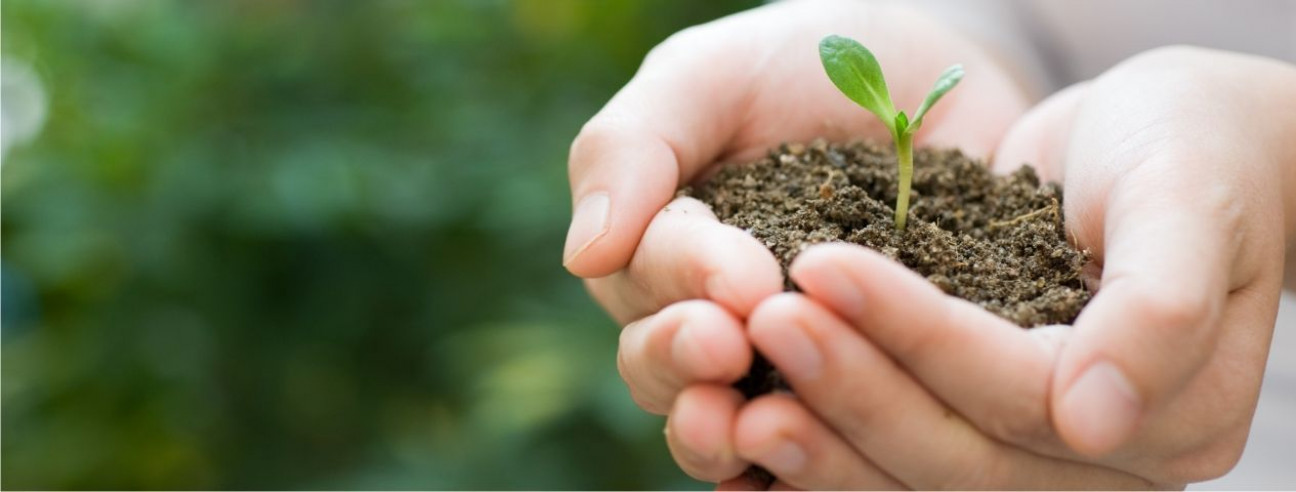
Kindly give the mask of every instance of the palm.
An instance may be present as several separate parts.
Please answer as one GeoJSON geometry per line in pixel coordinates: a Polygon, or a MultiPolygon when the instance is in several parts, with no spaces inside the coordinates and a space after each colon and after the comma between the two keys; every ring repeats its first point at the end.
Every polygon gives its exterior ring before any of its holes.
{"type": "Polygon", "coordinates": [[[710,298],[740,314],[767,294],[766,287],[780,285],[773,260],[754,239],[739,240],[717,230],[719,223],[693,224],[654,218],[681,185],[703,177],[719,163],[750,161],[781,143],[825,138],[837,141],[890,138],[882,124],[836,89],[825,74],[817,53],[819,40],[830,33],[853,37],[871,46],[886,72],[896,106],[912,111],[918,106],[944,68],[956,62],[966,66],[967,78],[927,116],[915,144],[959,148],[973,156],[989,156],[1010,126],[1027,109],[1027,98],[1001,67],[976,46],[912,9],[885,4],[829,0],[780,3],[748,11],[678,33],[652,51],[635,77],[585,128],[573,146],[571,161],[574,196],[579,197],[606,190],[618,198],[608,236],[587,247],[569,239],[568,251],[589,250],[567,265],[574,273],[590,279],[591,292],[619,321],[628,322],[685,299],[710,298]],[[700,269],[733,282],[729,298],[718,298],[695,281],[700,269]],[[700,225],[712,244],[706,247],[696,231],[700,225]],[[696,251],[681,251],[680,243],[696,245],[696,251]],[[710,256],[725,256],[725,262],[711,261],[710,256]]]}

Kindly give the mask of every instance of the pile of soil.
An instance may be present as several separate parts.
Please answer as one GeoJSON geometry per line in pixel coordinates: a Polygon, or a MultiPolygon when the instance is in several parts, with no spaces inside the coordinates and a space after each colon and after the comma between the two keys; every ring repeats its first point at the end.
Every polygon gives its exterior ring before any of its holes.
{"type": "MultiPolygon", "coordinates": [[[[901,233],[894,228],[894,209],[898,181],[894,148],[863,142],[835,146],[817,140],[809,145],[786,143],[754,163],[726,167],[704,184],[680,191],[709,205],[722,222],[743,228],[769,248],[785,270],[799,252],[816,243],[839,241],[867,246],[921,274],[946,293],[972,302],[1024,328],[1072,322],[1090,298],[1081,273],[1090,255],[1073,247],[1065,236],[1061,188],[1055,183],[1042,184],[1032,167],[1024,166],[1009,176],[996,176],[983,164],[954,150],[916,149],[908,227],[901,233]]],[[[787,387],[763,358],[758,357],[749,376],[737,385],[748,397],[787,387]]]]}

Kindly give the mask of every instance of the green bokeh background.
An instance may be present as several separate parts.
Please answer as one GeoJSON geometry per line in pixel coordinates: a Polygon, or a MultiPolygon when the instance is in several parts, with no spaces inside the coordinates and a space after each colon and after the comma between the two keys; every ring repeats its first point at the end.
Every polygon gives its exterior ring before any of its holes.
{"type": "Polygon", "coordinates": [[[570,206],[565,167],[567,147],[581,124],[628,79],[648,49],[676,30],[751,6],[754,1],[544,0],[314,1],[6,0],[1,7],[3,58],[31,65],[48,95],[48,118],[36,140],[9,150],[3,161],[3,386],[2,485],[15,488],[704,488],[675,469],[661,439],[662,420],[634,407],[614,368],[617,329],[559,264],[570,206]]]}

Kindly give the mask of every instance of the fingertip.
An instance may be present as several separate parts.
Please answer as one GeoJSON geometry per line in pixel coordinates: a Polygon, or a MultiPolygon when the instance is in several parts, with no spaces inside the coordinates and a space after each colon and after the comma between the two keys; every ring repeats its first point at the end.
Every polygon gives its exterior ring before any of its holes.
{"type": "Polygon", "coordinates": [[[1103,287],[1081,313],[1057,360],[1050,395],[1053,423],[1063,441],[1079,453],[1089,456],[1104,456],[1122,448],[1138,431],[1144,415],[1151,409],[1163,409],[1206,366],[1217,349],[1216,340],[1221,330],[1216,307],[1225,294],[1211,295],[1210,290],[1216,288],[1193,283],[1166,284],[1142,279],[1168,277],[1151,273],[1124,275],[1113,274],[1109,263],[1103,287]]]}
{"type": "Polygon", "coordinates": [[[906,292],[905,296],[924,296],[928,299],[934,299],[933,294],[940,294],[939,289],[915,272],[875,250],[852,244],[840,243],[829,243],[809,248],[797,258],[789,270],[789,276],[807,295],[851,321],[857,321],[865,317],[864,304],[872,297],[894,297],[896,292],[906,292]]]}
{"type": "Polygon", "coordinates": [[[799,477],[805,473],[810,463],[812,450],[806,448],[807,442],[815,440],[812,435],[817,424],[812,415],[800,407],[796,400],[786,395],[774,394],[761,397],[751,402],[740,411],[735,425],[734,438],[735,448],[739,456],[746,461],[759,464],[778,476],[787,479],[799,477]]]}
{"type": "Polygon", "coordinates": [[[1063,391],[1058,399],[1053,414],[1055,425],[1061,438],[1076,451],[1087,456],[1096,457],[1110,453],[1127,441],[1134,432],[1142,412],[1141,398],[1128,378],[1115,364],[1105,361],[1093,363],[1063,391]]]}
{"type": "Polygon", "coordinates": [[[675,459],[689,475],[700,480],[715,482],[735,477],[746,468],[747,463],[738,458],[734,450],[732,439],[733,422],[739,407],[744,401],[742,395],[732,388],[726,386],[699,384],[687,388],[679,394],[668,420],[668,442],[675,459]]]}
{"type": "Polygon", "coordinates": [[[852,322],[856,322],[865,316],[864,306],[866,301],[864,294],[870,277],[886,276],[887,261],[880,254],[860,246],[844,244],[827,244],[810,248],[793,264],[789,274],[795,283],[808,295],[852,322]]]}
{"type": "Polygon", "coordinates": [[[789,277],[800,286],[803,280],[812,280],[819,272],[839,270],[844,267],[852,267],[862,261],[867,261],[870,254],[878,254],[861,246],[845,243],[836,242],[814,245],[808,248],[796,257],[789,268],[789,277]]]}
{"type": "Polygon", "coordinates": [[[604,277],[625,268],[630,261],[653,215],[649,207],[660,208],[665,202],[642,196],[640,204],[623,206],[622,202],[636,199],[632,196],[622,200],[608,192],[597,192],[581,199],[575,207],[564,248],[563,265],[572,275],[588,279],[604,277]]]}
{"type": "Polygon", "coordinates": [[[739,456],[750,461],[762,456],[765,450],[775,445],[784,438],[792,424],[791,420],[798,418],[800,414],[790,411],[787,407],[795,404],[790,396],[778,394],[772,394],[759,397],[750,402],[739,411],[734,426],[734,444],[739,456]]]}
{"type": "Polygon", "coordinates": [[[704,291],[709,298],[725,306],[741,316],[748,316],[764,299],[783,291],[782,272],[773,254],[751,235],[733,226],[724,225],[715,232],[714,240],[723,247],[706,248],[707,254],[712,257],[704,262],[714,265],[705,280],[704,291]]]}
{"type": "Polygon", "coordinates": [[[732,383],[742,378],[751,364],[752,352],[744,336],[742,322],[724,309],[712,303],[701,301],[686,301],[683,305],[689,306],[689,312],[672,342],[671,356],[681,368],[687,380],[723,383],[732,383]]]}
{"type": "Polygon", "coordinates": [[[798,312],[803,307],[805,300],[802,294],[789,292],[785,292],[767,298],[756,307],[748,319],[747,332],[758,347],[768,342],[768,339],[772,333],[779,331],[794,323],[798,312]]]}

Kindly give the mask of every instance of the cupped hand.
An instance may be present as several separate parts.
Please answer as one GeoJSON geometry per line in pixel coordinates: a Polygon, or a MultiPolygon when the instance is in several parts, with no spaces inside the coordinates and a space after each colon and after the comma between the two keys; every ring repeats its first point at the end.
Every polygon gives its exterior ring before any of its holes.
{"type": "Polygon", "coordinates": [[[1166,48],[1135,57],[1088,84],[1066,90],[1037,107],[1009,133],[998,153],[997,167],[1038,162],[1045,177],[1065,178],[1067,227],[1077,245],[1093,251],[1096,295],[1073,326],[1022,330],[966,302],[945,296],[917,275],[871,251],[839,244],[811,248],[795,262],[789,274],[808,296],[779,296],[759,306],[749,321],[752,340],[796,388],[799,400],[768,396],[736,411],[735,452],[741,457],[762,464],[793,485],[812,488],[885,485],[882,476],[915,488],[1010,488],[1175,486],[1223,475],[1240,457],[1257,399],[1281,289],[1284,241],[1294,225],[1284,218],[1284,182],[1296,157],[1296,115],[1282,109],[1296,102],[1296,68],[1261,58],[1189,48],[1166,48]],[[857,463],[850,471],[814,469],[826,452],[857,463]]]}
{"type": "Polygon", "coordinates": [[[704,430],[733,415],[714,416],[707,408],[736,409],[737,393],[728,387],[744,374],[753,355],[740,326],[760,301],[783,290],[782,271],[765,247],[745,232],[719,223],[706,206],[690,198],[671,199],[682,184],[701,178],[721,163],[751,160],[780,143],[826,137],[830,139],[889,138],[883,125],[836,90],[823,71],[816,51],[820,38],[833,33],[859,39],[879,54],[898,107],[916,108],[942,70],[952,63],[963,63],[970,77],[928,116],[917,144],[961,148],[972,155],[988,155],[1027,106],[1027,99],[1001,67],[976,45],[911,8],[878,2],[827,0],[776,3],[682,31],[652,50],[633,79],[584,127],[572,145],[569,167],[574,209],[562,262],[573,273],[584,278],[594,298],[620,323],[631,324],[624,330],[618,356],[620,370],[637,402],[651,413],[670,413],[668,437],[682,467],[696,477],[712,480],[727,478],[747,465],[734,454],[730,436],[704,430]]]}
{"type": "Polygon", "coordinates": [[[820,137],[841,141],[863,138],[888,139],[887,130],[870,114],[852,103],[831,84],[818,61],[819,39],[833,33],[859,38],[879,55],[898,107],[916,108],[944,68],[961,61],[971,76],[929,115],[917,144],[958,147],[972,154],[987,156],[998,144],[1011,123],[1027,109],[1027,99],[1002,68],[977,46],[910,8],[884,3],[840,1],[779,2],[681,31],[652,50],[633,79],[584,126],[572,145],[569,166],[574,208],[563,260],[569,271],[588,280],[597,299],[622,323],[643,317],[672,302],[692,298],[712,298],[743,315],[760,299],[779,290],[777,265],[758,242],[737,230],[719,232],[692,221],[674,221],[657,228],[654,222],[670,217],[661,213],[681,185],[702,177],[720,163],[752,160],[782,142],[805,141],[820,137]]]}

